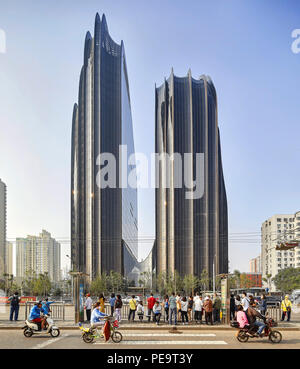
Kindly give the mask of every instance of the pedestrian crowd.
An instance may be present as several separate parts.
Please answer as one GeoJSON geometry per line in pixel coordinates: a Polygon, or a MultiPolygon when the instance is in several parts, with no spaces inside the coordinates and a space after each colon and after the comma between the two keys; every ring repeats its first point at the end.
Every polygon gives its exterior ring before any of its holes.
{"type": "MultiPolygon", "coordinates": [[[[159,325],[162,317],[163,316],[165,322],[177,325],[179,321],[184,325],[194,321],[198,324],[204,323],[209,324],[221,323],[221,300],[218,294],[214,294],[213,298],[209,295],[202,296],[198,291],[195,296],[190,295],[189,297],[181,296],[178,292],[177,296],[174,291],[170,296],[167,295],[160,299],[154,297],[153,293],[147,298],[145,306],[143,302],[134,295],[132,295],[128,302],[129,308],[128,317],[128,321],[134,321],[136,316],[140,322],[146,321],[150,322],[152,321],[159,325]]],[[[105,314],[105,304],[106,300],[103,294],[100,295],[98,300],[94,306],[90,294],[86,294],[85,307],[87,321],[91,321],[91,315],[92,309],[96,307],[101,313],[105,314]]],[[[119,322],[121,321],[121,312],[123,305],[121,295],[115,295],[113,292],[108,300],[110,307],[110,316],[114,315],[119,322]]]]}

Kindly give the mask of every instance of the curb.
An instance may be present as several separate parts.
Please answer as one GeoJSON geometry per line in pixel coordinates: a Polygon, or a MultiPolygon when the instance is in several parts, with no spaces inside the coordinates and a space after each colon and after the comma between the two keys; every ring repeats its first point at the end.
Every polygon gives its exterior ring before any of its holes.
{"type": "MultiPolygon", "coordinates": [[[[215,327],[185,327],[177,326],[178,331],[193,331],[197,330],[210,331],[234,331],[238,330],[236,328],[228,327],[217,326],[215,327]]],[[[158,330],[163,331],[172,329],[171,328],[171,327],[166,326],[162,326],[158,327],[156,326],[150,327],[152,326],[146,327],[133,327],[120,326],[119,330],[129,330],[127,331],[134,330],[158,330]]],[[[300,331],[300,327],[275,327],[280,331],[300,331]]],[[[9,326],[0,326],[0,330],[21,330],[22,328],[23,327],[9,326]]],[[[58,328],[61,330],[77,330],[79,329],[77,325],[75,326],[59,326],[58,328]]]]}

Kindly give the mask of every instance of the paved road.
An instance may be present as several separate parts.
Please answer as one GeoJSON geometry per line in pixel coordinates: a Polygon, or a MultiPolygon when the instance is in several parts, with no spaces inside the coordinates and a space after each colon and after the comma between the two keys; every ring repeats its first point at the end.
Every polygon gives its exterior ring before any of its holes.
{"type": "Polygon", "coordinates": [[[240,343],[236,340],[234,331],[208,331],[203,330],[188,332],[183,330],[181,334],[172,334],[167,330],[123,331],[123,340],[120,344],[115,344],[111,342],[106,343],[100,340],[92,344],[87,344],[82,341],[80,331],[72,330],[63,330],[58,338],[52,338],[48,335],[35,335],[30,338],[25,338],[21,330],[0,330],[0,348],[19,348],[38,349],[43,348],[48,349],[58,349],[62,348],[69,349],[141,349],[146,349],[150,348],[155,349],[207,349],[212,348],[225,349],[229,348],[256,349],[294,348],[300,349],[300,340],[299,331],[286,331],[282,332],[283,338],[281,344],[272,344],[265,338],[253,339],[244,344],[240,343]]]}

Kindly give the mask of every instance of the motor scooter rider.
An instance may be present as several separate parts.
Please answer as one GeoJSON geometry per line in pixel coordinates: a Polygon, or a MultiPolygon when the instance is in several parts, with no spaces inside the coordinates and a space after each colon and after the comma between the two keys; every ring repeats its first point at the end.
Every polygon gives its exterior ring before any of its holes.
{"type": "Polygon", "coordinates": [[[50,307],[51,304],[55,303],[55,301],[48,301],[48,298],[45,298],[44,303],[43,301],[42,307],[44,314],[49,315],[50,315],[51,310],[50,307]]]}
{"type": "Polygon", "coordinates": [[[251,334],[253,334],[252,332],[254,327],[257,326],[259,327],[257,332],[257,336],[262,336],[263,329],[265,328],[266,317],[261,314],[255,309],[253,307],[249,306],[247,311],[247,315],[250,326],[250,328],[248,332],[251,334]],[[265,322],[257,321],[256,318],[259,318],[263,320],[265,322]]]}
{"type": "Polygon", "coordinates": [[[42,302],[40,301],[34,305],[31,309],[28,319],[30,322],[37,323],[39,330],[43,330],[44,328],[45,323],[46,319],[43,317],[41,317],[41,313],[44,313],[44,311],[42,307],[42,302]]]}
{"type": "Polygon", "coordinates": [[[108,316],[108,315],[100,311],[101,307],[101,303],[99,302],[96,303],[91,315],[91,322],[90,320],[91,325],[91,329],[94,329],[98,327],[99,326],[104,326],[106,316],[107,318],[108,316]]]}

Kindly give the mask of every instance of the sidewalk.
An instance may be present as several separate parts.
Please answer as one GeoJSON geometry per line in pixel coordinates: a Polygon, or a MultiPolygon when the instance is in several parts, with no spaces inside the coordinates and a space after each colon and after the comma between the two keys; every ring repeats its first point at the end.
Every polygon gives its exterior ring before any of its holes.
{"type": "MultiPolygon", "coordinates": [[[[127,320],[123,320],[120,325],[120,329],[131,330],[151,330],[155,329],[160,330],[168,330],[176,326],[162,322],[158,327],[154,322],[147,323],[145,322],[141,323],[137,321],[129,324],[127,320]]],[[[176,327],[178,331],[199,330],[231,330],[235,331],[236,329],[231,327],[230,325],[220,324],[210,325],[202,324],[198,324],[192,323],[188,325],[182,325],[180,322],[176,327]]],[[[274,328],[283,331],[296,331],[300,330],[300,321],[292,321],[290,322],[278,322],[278,327],[274,328]]],[[[12,322],[8,320],[0,320],[0,330],[9,329],[16,330],[21,329],[24,325],[24,321],[22,320],[16,322],[12,322]]],[[[75,324],[74,321],[68,320],[66,321],[56,321],[56,325],[63,330],[74,330],[78,329],[78,324],[75,324]]],[[[84,326],[89,326],[89,323],[83,323],[84,326]]]]}

